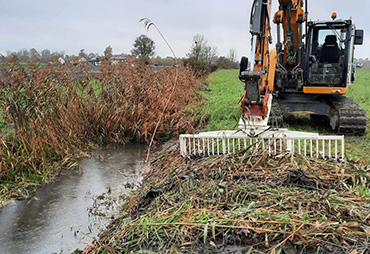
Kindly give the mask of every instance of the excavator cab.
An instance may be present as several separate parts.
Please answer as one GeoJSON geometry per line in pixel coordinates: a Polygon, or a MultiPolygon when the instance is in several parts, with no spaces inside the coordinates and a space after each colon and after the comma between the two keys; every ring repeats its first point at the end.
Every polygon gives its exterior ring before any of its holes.
{"type": "MultiPolygon", "coordinates": [[[[306,44],[306,56],[305,71],[306,75],[305,82],[305,87],[327,87],[346,88],[350,83],[353,70],[352,66],[353,62],[354,45],[362,44],[362,39],[361,34],[362,30],[355,30],[355,26],[352,24],[352,20],[335,20],[331,21],[324,21],[308,22],[308,34],[306,44]]],[[[338,89],[339,93],[341,93],[342,89],[338,89]]]]}

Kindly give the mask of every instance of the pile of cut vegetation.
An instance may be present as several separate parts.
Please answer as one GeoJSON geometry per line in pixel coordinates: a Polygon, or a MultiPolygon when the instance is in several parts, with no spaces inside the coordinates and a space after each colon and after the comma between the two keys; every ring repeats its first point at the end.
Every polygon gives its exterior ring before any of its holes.
{"type": "Polygon", "coordinates": [[[178,147],[174,145],[158,156],[151,166],[151,170],[143,180],[142,187],[127,198],[120,218],[114,221],[84,253],[135,253],[141,251],[167,253],[325,253],[364,253],[370,250],[369,244],[370,230],[370,191],[369,187],[370,169],[367,164],[358,162],[337,163],[290,154],[283,154],[276,157],[270,157],[262,153],[249,155],[243,151],[238,154],[218,157],[185,159],[180,156],[178,147]]]}

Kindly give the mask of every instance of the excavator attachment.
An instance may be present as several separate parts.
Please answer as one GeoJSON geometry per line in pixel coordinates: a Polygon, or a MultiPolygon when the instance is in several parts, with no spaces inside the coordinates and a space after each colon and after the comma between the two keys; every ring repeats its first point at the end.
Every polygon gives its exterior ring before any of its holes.
{"type": "Polygon", "coordinates": [[[243,153],[241,152],[252,154],[262,151],[271,156],[275,156],[286,153],[294,153],[306,156],[318,158],[338,160],[343,160],[345,148],[344,145],[344,136],[321,136],[315,133],[291,131],[284,129],[272,130],[268,128],[264,130],[259,129],[260,133],[256,136],[252,136],[243,130],[234,131],[228,130],[223,131],[207,132],[196,134],[184,134],[180,135],[180,152],[183,157],[196,157],[222,155],[230,154],[243,153]]]}
{"type": "Polygon", "coordinates": [[[208,132],[204,132],[197,134],[184,134],[180,135],[180,152],[183,157],[210,156],[230,154],[235,154],[241,152],[252,154],[260,154],[261,150],[271,156],[275,156],[286,153],[294,153],[306,156],[326,159],[343,160],[345,148],[344,136],[331,135],[321,136],[317,133],[293,131],[281,128],[276,128],[273,126],[268,126],[268,121],[273,98],[271,94],[267,103],[268,113],[266,117],[255,115],[242,115],[239,121],[239,130],[229,130],[208,132]]]}

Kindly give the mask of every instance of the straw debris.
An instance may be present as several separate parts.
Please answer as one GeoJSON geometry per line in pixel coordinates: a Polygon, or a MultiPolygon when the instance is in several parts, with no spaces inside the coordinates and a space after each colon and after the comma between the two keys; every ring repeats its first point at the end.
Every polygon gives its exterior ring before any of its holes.
{"type": "Polygon", "coordinates": [[[178,148],[173,146],[168,150],[162,152],[152,164],[150,172],[145,176],[141,188],[128,197],[123,207],[121,217],[112,223],[107,231],[103,232],[97,240],[83,252],[91,253],[151,251],[165,253],[294,253],[345,253],[354,250],[364,253],[369,250],[370,209],[369,192],[370,169],[368,165],[351,162],[338,163],[289,154],[284,154],[272,158],[262,152],[249,155],[243,151],[238,154],[218,157],[186,159],[180,156],[178,148]]]}

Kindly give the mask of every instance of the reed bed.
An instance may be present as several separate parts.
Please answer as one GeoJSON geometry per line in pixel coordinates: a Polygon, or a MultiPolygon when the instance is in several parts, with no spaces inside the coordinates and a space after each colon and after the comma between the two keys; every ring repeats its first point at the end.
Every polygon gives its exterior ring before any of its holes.
{"type": "MultiPolygon", "coordinates": [[[[1,182],[0,197],[10,192],[9,186],[16,182],[23,183],[28,182],[27,186],[35,184],[33,179],[46,178],[51,169],[76,166],[76,158],[84,155],[92,147],[104,144],[122,144],[130,140],[150,142],[156,128],[156,139],[172,137],[180,132],[191,131],[197,120],[195,111],[190,110],[188,105],[201,100],[198,91],[200,83],[191,69],[184,67],[154,70],[146,66],[133,66],[122,63],[116,65],[104,60],[101,67],[93,71],[87,63],[61,65],[57,61],[42,67],[32,63],[27,67],[21,66],[16,59],[10,63],[0,67],[0,119],[1,133],[0,152],[0,176],[1,182]]],[[[20,193],[15,192],[10,196],[18,196],[20,193]]]]}
{"type": "Polygon", "coordinates": [[[370,169],[368,165],[357,162],[336,163],[289,154],[283,154],[276,157],[268,157],[263,151],[251,154],[241,150],[240,154],[216,157],[185,159],[179,156],[179,149],[175,144],[163,151],[152,164],[151,171],[145,176],[141,188],[127,197],[120,218],[116,220],[82,253],[276,253],[369,253],[370,208],[369,193],[370,169]]]}

